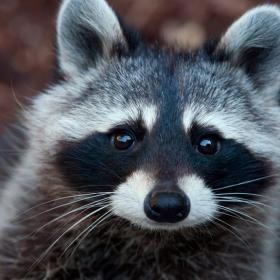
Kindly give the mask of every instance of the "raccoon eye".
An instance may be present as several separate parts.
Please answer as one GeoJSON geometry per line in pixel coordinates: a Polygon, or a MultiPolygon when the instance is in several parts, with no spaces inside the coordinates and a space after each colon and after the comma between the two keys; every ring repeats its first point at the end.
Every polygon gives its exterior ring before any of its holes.
{"type": "Polygon", "coordinates": [[[112,135],[111,141],[113,146],[117,149],[120,150],[126,150],[130,148],[134,143],[135,141],[135,137],[133,134],[133,133],[126,131],[118,131],[112,135]]]}
{"type": "Polygon", "coordinates": [[[203,136],[199,141],[197,145],[197,149],[199,153],[206,155],[214,155],[218,151],[219,143],[219,142],[216,137],[212,136],[203,136]]]}

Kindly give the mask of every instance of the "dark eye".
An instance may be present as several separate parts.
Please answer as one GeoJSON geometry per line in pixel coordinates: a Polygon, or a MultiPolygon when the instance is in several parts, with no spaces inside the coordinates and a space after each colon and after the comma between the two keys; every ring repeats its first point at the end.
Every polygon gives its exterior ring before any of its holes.
{"type": "Polygon", "coordinates": [[[197,149],[201,154],[208,155],[214,155],[218,150],[219,142],[216,137],[212,136],[203,136],[199,141],[197,145],[197,149]]]}
{"type": "Polygon", "coordinates": [[[132,132],[124,131],[119,131],[115,133],[112,136],[111,140],[114,147],[119,150],[126,150],[130,148],[134,143],[135,141],[135,137],[133,133],[132,132]]]}

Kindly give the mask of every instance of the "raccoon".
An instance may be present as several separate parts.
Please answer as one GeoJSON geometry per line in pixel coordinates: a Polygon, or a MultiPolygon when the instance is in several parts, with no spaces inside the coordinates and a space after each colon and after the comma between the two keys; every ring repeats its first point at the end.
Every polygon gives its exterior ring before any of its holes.
{"type": "Polygon", "coordinates": [[[220,39],[207,44],[198,50],[189,52],[175,52],[155,44],[150,46],[135,32],[126,27],[104,0],[65,0],[60,7],[57,23],[58,61],[64,78],[36,97],[23,114],[26,142],[19,158],[1,188],[0,213],[0,279],[64,279],[71,280],[86,279],[103,280],[180,279],[211,280],[246,279],[273,280],[280,279],[279,223],[280,119],[279,100],[280,78],[280,11],[277,6],[267,5],[256,7],[234,22],[220,39]]]}

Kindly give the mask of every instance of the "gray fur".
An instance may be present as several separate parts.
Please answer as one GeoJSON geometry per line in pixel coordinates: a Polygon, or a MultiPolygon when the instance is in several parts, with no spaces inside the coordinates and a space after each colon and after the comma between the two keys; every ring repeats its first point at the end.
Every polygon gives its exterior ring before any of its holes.
{"type": "Polygon", "coordinates": [[[78,75],[85,70],[95,65],[97,61],[104,57],[108,57],[108,56],[115,43],[120,43],[125,44],[122,32],[117,18],[107,3],[102,0],[90,0],[86,1],[82,0],[73,1],[65,0],[64,1],[59,14],[57,27],[58,33],[58,41],[60,60],[60,65],[63,71],[69,76],[78,75]]]}
{"type": "Polygon", "coordinates": [[[243,65],[250,71],[251,71],[255,81],[258,85],[259,90],[264,91],[263,98],[267,98],[267,101],[274,102],[278,101],[279,86],[280,78],[280,70],[278,61],[280,56],[280,11],[277,6],[265,5],[253,9],[234,23],[225,34],[220,44],[220,48],[226,48],[233,56],[234,63],[243,65]]]}
{"type": "MultiPolygon", "coordinates": [[[[69,279],[127,280],[136,279],[166,279],[225,280],[236,279],[277,280],[279,276],[279,192],[280,182],[278,176],[280,168],[280,111],[274,100],[280,85],[273,82],[278,80],[279,51],[278,18],[279,8],[272,6],[263,6],[244,15],[241,19],[242,25],[234,24],[222,39],[215,52],[226,50],[230,58],[224,61],[209,58],[203,50],[190,55],[174,54],[141,46],[139,52],[119,57],[104,49],[111,50],[116,42],[127,48],[122,32],[114,14],[106,3],[100,0],[72,0],[64,2],[60,13],[58,26],[60,65],[69,79],[52,87],[34,99],[29,111],[25,112],[27,145],[17,165],[11,172],[12,176],[4,184],[0,202],[0,279],[69,279]],[[79,142],[94,133],[106,131],[119,124],[121,119],[136,120],[152,112],[148,128],[153,132],[153,126],[163,126],[159,139],[162,146],[176,140],[176,135],[172,134],[176,123],[183,127],[188,122],[214,126],[220,130],[225,138],[233,139],[244,146],[254,155],[270,162],[275,179],[258,200],[258,207],[236,208],[253,218],[248,223],[241,219],[232,221],[228,230],[205,224],[195,228],[185,228],[168,231],[149,230],[136,221],[136,226],[120,215],[115,215],[105,223],[101,223],[82,243],[73,255],[60,258],[64,250],[91,222],[87,220],[75,227],[70,227],[82,217],[64,214],[82,205],[78,202],[68,204],[76,194],[57,166],[56,157],[65,147],[79,142]],[[252,47],[260,47],[270,51],[258,66],[254,72],[247,72],[239,62],[243,51],[252,47]],[[91,52],[75,40],[86,30],[92,33],[93,38],[100,40],[102,48],[91,52]],[[101,18],[94,11],[99,4],[112,18],[101,18]],[[109,29],[117,27],[117,36],[109,29]],[[65,235],[61,235],[67,228],[71,228],[65,235]],[[61,238],[50,248],[59,235],[61,238]],[[98,18],[91,19],[91,14],[98,18]]],[[[173,151],[167,150],[161,159],[162,166],[169,163],[173,151]]],[[[130,208],[128,192],[123,198],[126,208],[130,208]]],[[[177,153],[175,160],[179,160],[181,155],[177,153]]],[[[150,175],[153,170],[143,170],[150,175]]]]}

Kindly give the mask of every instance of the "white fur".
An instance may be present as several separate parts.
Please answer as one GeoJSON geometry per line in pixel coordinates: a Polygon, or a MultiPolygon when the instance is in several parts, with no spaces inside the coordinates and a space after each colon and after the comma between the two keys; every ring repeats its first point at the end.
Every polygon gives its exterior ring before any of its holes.
{"type": "Polygon", "coordinates": [[[192,125],[195,117],[194,112],[194,110],[189,106],[184,110],[183,117],[183,124],[186,132],[188,133],[191,128],[192,125]]]}
{"type": "Polygon", "coordinates": [[[0,205],[0,236],[4,229],[12,226],[12,222],[16,217],[19,212],[24,206],[25,201],[31,202],[31,201],[39,198],[36,193],[36,189],[38,181],[37,174],[38,167],[37,160],[38,156],[36,151],[30,151],[23,158],[23,160],[19,166],[13,171],[18,175],[12,177],[6,184],[4,189],[1,194],[0,205]],[[24,186],[22,183],[24,180],[24,186]],[[34,195],[32,198],[32,193],[34,195]]]}
{"type": "Polygon", "coordinates": [[[143,204],[146,196],[149,192],[155,185],[155,181],[150,175],[143,171],[137,171],[130,176],[125,183],[118,186],[111,199],[112,201],[112,207],[114,214],[115,214],[130,221],[134,224],[142,225],[145,221],[144,204],[143,204]]]}
{"type": "Polygon", "coordinates": [[[83,108],[76,108],[56,121],[55,128],[54,126],[48,131],[48,135],[51,139],[55,137],[54,141],[61,140],[79,140],[85,138],[85,137],[97,132],[104,133],[117,126],[132,121],[138,121],[142,116],[144,123],[148,130],[151,130],[156,120],[156,110],[154,106],[144,106],[140,108],[136,106],[119,107],[117,106],[110,108],[102,107],[98,108],[98,106],[88,104],[88,106],[83,105],[83,108]]]}
{"type": "Polygon", "coordinates": [[[192,227],[203,223],[210,220],[215,214],[217,206],[213,195],[210,189],[205,186],[203,180],[194,175],[182,177],[179,181],[179,187],[185,192],[189,198],[191,203],[191,209],[188,216],[185,220],[175,224],[159,223],[153,221],[148,218],[147,217],[144,211],[144,201],[148,193],[152,190],[155,185],[155,181],[149,174],[142,171],[139,171],[134,173],[128,178],[126,182],[118,186],[116,191],[112,196],[112,202],[111,202],[113,213],[125,219],[138,226],[152,230],[177,230],[184,227],[192,227]]]}
{"type": "Polygon", "coordinates": [[[150,131],[152,130],[155,123],[157,119],[157,110],[156,106],[152,105],[148,106],[146,106],[141,108],[142,112],[142,116],[144,123],[145,127],[150,131]]]}
{"type": "Polygon", "coordinates": [[[205,223],[206,222],[212,220],[216,213],[217,209],[217,204],[215,201],[214,195],[210,188],[207,187],[202,179],[195,175],[191,175],[189,176],[185,176],[179,180],[179,185],[184,192],[186,193],[190,200],[191,204],[190,212],[184,223],[186,226],[190,227],[205,223]]]}

